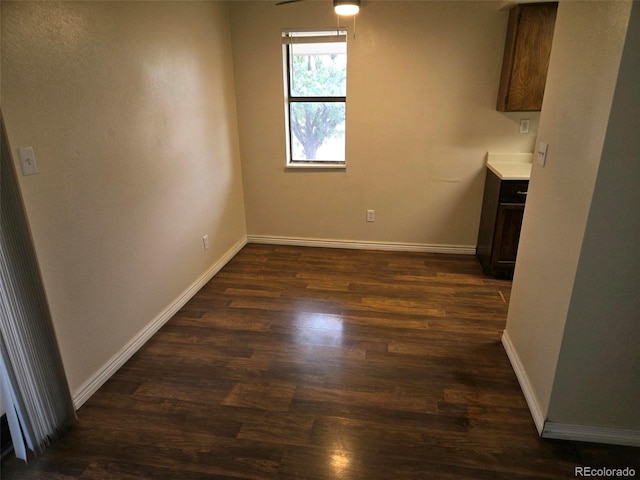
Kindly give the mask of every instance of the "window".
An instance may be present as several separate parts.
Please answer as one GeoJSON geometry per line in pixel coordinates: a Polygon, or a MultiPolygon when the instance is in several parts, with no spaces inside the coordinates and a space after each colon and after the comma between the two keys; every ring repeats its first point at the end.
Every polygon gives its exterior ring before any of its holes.
{"type": "Polygon", "coordinates": [[[339,167],[345,165],[346,76],[347,59],[346,44],[346,31],[335,31],[328,32],[283,32],[283,43],[287,156],[287,166],[312,166],[339,167]]]}

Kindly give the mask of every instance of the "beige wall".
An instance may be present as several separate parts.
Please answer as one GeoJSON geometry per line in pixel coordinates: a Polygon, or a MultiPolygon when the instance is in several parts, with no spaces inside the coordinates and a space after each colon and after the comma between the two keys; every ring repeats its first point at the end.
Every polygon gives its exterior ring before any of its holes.
{"type": "MultiPolygon", "coordinates": [[[[549,144],[547,162],[544,168],[534,164],[520,242],[506,329],[544,418],[557,422],[615,426],[630,425],[628,418],[613,423],[615,403],[604,401],[619,368],[624,382],[637,367],[637,355],[624,338],[637,327],[637,289],[637,252],[630,245],[637,242],[637,186],[620,180],[637,178],[637,134],[620,135],[624,130],[637,128],[637,110],[617,112],[615,122],[609,120],[631,6],[631,2],[560,2],[543,108],[540,120],[538,140],[549,144]],[[626,363],[635,358],[634,366],[626,363]],[[629,218],[636,223],[627,226],[629,218]],[[616,277],[619,266],[622,276],[616,277]],[[597,344],[600,337],[606,344],[597,344]]],[[[633,392],[629,389],[619,405],[626,416],[633,392]]],[[[630,100],[625,92],[617,101],[624,103],[630,100]]],[[[633,74],[637,77],[637,63],[628,67],[633,74]]]]}
{"type": "Polygon", "coordinates": [[[2,108],[14,157],[18,147],[33,146],[40,173],[19,179],[70,386],[75,395],[106,363],[246,235],[236,122],[227,4],[216,2],[2,2],[2,108]],[[211,246],[205,253],[201,237],[208,233],[211,246]]]}
{"type": "Polygon", "coordinates": [[[640,336],[640,258],[637,251],[640,234],[640,136],[640,56],[637,49],[640,44],[640,3],[633,8],[596,181],[567,317],[549,409],[549,420],[567,423],[640,429],[640,417],[638,410],[640,399],[640,354],[638,343],[640,336]]]}
{"type": "Polygon", "coordinates": [[[311,1],[276,7],[268,1],[233,2],[230,9],[248,234],[253,235],[453,246],[475,248],[483,190],[485,152],[532,152],[538,114],[503,114],[495,110],[508,12],[498,10],[500,2],[380,1],[366,2],[357,18],[356,37],[348,39],[347,171],[285,171],[285,155],[281,33],[284,28],[331,28],[337,24],[329,2],[311,1]],[[518,134],[519,118],[532,119],[531,135],[518,134]],[[376,223],[365,223],[365,209],[376,209],[376,223]]]}
{"type": "MultiPolygon", "coordinates": [[[[285,171],[280,36],[281,28],[322,28],[336,24],[326,2],[307,2],[276,8],[272,2],[235,2],[230,6],[234,69],[226,5],[218,2],[92,2],[86,3],[2,2],[2,107],[12,148],[34,146],[40,174],[19,179],[72,391],[76,392],[143,329],[246,235],[235,108],[237,104],[249,234],[258,235],[475,247],[483,184],[485,151],[531,152],[539,118],[534,114],[504,114],[494,111],[507,17],[496,2],[367,2],[357,20],[357,37],[350,38],[347,171],[285,171]],[[517,134],[519,118],[532,118],[531,135],[517,134]],[[376,208],[376,223],[366,224],[364,211],[376,208]],[[204,253],[200,237],[209,234],[211,248],[204,253]]],[[[629,2],[563,2],[560,8],[540,138],[550,144],[547,167],[534,167],[507,327],[539,402],[552,420],[628,426],[638,389],[620,387],[638,376],[638,359],[631,341],[637,337],[637,259],[625,254],[636,246],[638,226],[634,208],[609,214],[617,204],[637,205],[637,103],[630,104],[624,88],[637,92],[637,59],[627,58],[617,79],[629,8],[629,2]],[[597,395],[585,395],[585,385],[605,386],[597,395]],[[618,411],[607,409],[608,392],[615,394],[618,411]]]]}

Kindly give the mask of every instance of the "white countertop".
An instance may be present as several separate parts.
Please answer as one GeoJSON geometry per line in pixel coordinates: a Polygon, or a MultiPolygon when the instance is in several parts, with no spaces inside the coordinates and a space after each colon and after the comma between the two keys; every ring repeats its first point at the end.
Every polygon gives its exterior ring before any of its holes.
{"type": "Polygon", "coordinates": [[[487,153],[487,167],[502,180],[529,180],[531,172],[532,162],[532,154],[528,153],[523,154],[519,153],[512,154],[494,153],[487,153]]]}

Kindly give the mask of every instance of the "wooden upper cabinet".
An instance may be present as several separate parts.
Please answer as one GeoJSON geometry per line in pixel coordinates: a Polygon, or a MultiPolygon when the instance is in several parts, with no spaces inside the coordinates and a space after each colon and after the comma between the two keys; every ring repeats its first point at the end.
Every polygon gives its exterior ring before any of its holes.
{"type": "Polygon", "coordinates": [[[542,104],[554,30],[557,7],[558,3],[530,3],[515,6],[510,12],[497,105],[497,111],[540,111],[542,104]]]}

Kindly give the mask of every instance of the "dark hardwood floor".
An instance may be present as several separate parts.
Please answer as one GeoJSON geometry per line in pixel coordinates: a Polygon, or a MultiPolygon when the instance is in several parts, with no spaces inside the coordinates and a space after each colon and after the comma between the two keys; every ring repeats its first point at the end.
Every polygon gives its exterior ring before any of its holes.
{"type": "Polygon", "coordinates": [[[468,256],[248,245],[78,411],[79,422],[43,455],[26,465],[12,457],[2,462],[2,479],[301,479],[573,479],[575,466],[638,466],[639,449],[539,439],[522,394],[500,341],[507,313],[511,282],[484,277],[475,258],[468,256]]]}

